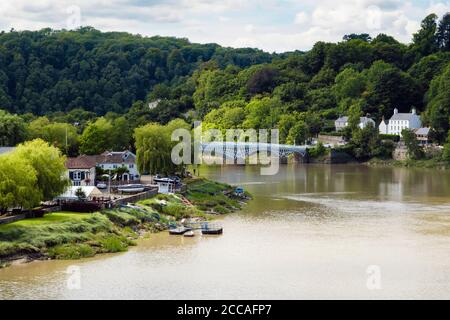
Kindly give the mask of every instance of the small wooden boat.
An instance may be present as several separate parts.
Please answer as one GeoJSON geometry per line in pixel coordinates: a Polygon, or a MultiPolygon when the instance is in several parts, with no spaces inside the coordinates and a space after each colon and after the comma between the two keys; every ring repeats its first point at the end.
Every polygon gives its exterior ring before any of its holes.
{"type": "Polygon", "coordinates": [[[126,185],[123,185],[118,187],[118,191],[122,192],[123,193],[134,193],[143,192],[145,187],[141,184],[130,184],[126,185]]]}
{"type": "Polygon", "coordinates": [[[215,235],[222,234],[223,232],[223,228],[221,225],[215,224],[203,223],[201,228],[202,234],[207,235],[215,235]]]}
{"type": "Polygon", "coordinates": [[[193,231],[191,230],[189,231],[188,231],[184,233],[184,237],[194,237],[195,235],[193,231]]]}
{"type": "Polygon", "coordinates": [[[182,235],[186,233],[188,231],[190,231],[190,229],[183,227],[176,227],[178,228],[169,229],[169,234],[172,235],[182,235]]]}

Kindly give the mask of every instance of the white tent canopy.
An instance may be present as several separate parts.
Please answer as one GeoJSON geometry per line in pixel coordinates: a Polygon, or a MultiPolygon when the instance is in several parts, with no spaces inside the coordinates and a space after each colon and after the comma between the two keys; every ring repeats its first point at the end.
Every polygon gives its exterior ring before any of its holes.
{"type": "Polygon", "coordinates": [[[97,187],[93,186],[72,186],[68,188],[66,192],[62,194],[55,198],[55,200],[78,200],[78,198],[76,195],[76,191],[81,188],[84,192],[86,195],[87,199],[91,199],[94,197],[102,197],[103,195],[102,193],[97,187]]]}

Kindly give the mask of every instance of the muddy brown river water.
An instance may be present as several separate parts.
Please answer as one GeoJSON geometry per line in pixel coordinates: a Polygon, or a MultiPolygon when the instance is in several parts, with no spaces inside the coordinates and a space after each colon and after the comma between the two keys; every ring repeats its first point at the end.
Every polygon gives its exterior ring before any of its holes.
{"type": "Polygon", "coordinates": [[[193,238],[170,236],[164,232],[139,241],[139,245],[122,254],[103,255],[88,259],[73,261],[41,261],[0,269],[0,299],[8,299],[214,299],[288,299],[339,298],[346,299],[427,298],[450,299],[450,171],[425,170],[400,168],[372,168],[364,166],[284,165],[276,176],[261,176],[257,167],[231,167],[201,168],[201,174],[210,178],[242,186],[254,195],[254,199],[242,211],[220,218],[225,230],[222,236],[197,236],[193,238]]]}

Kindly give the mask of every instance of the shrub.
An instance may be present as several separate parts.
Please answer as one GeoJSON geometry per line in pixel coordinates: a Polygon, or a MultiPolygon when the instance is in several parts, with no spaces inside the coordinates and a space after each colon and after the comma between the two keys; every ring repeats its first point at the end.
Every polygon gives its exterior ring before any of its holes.
{"type": "Polygon", "coordinates": [[[401,137],[397,135],[387,134],[379,134],[380,139],[383,140],[390,140],[394,142],[399,142],[400,138],[401,137]]]}
{"type": "Polygon", "coordinates": [[[116,224],[120,226],[132,226],[137,225],[140,223],[139,219],[125,212],[118,210],[105,210],[101,213],[107,216],[109,220],[116,224]]]}
{"type": "Polygon", "coordinates": [[[115,253],[116,252],[123,252],[127,250],[127,249],[130,244],[129,240],[124,237],[120,236],[116,236],[112,235],[100,240],[101,245],[103,250],[103,252],[115,253]]]}
{"type": "Polygon", "coordinates": [[[58,259],[77,259],[94,256],[96,252],[92,247],[86,244],[63,244],[65,245],[61,245],[48,249],[48,253],[51,258],[58,259]]]}

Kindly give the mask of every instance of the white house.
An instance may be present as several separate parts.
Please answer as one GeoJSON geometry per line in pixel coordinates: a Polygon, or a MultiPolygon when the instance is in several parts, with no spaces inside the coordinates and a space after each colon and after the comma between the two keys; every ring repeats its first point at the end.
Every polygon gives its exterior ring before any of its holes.
{"type": "Polygon", "coordinates": [[[72,183],[73,186],[94,186],[95,182],[96,172],[96,156],[81,155],[81,156],[74,158],[67,158],[65,165],[68,170],[67,174],[72,183]]]}
{"type": "Polygon", "coordinates": [[[102,154],[96,157],[97,161],[97,165],[104,170],[114,170],[121,167],[125,167],[129,172],[122,175],[122,180],[128,181],[129,180],[140,180],[140,175],[137,168],[136,161],[136,155],[130,151],[114,152],[107,151],[102,154]]]}
{"type": "Polygon", "coordinates": [[[111,152],[107,151],[100,155],[89,156],[87,155],[81,155],[75,158],[67,158],[66,162],[67,174],[72,183],[73,186],[94,186],[96,175],[96,167],[98,166],[107,171],[110,170],[112,171],[123,166],[129,171],[122,175],[122,181],[140,180],[140,175],[137,169],[136,162],[136,155],[129,151],[117,152],[111,152]]]}
{"type": "MultiPolygon", "coordinates": [[[[336,131],[339,131],[343,129],[348,126],[348,121],[349,117],[345,116],[338,118],[335,122],[335,127],[336,131]]],[[[362,129],[366,127],[370,124],[371,124],[375,127],[376,125],[374,120],[370,118],[366,117],[360,117],[360,121],[358,126],[362,129]]]]}
{"type": "Polygon", "coordinates": [[[384,134],[401,135],[402,130],[407,129],[417,129],[421,127],[422,123],[419,115],[418,116],[414,107],[410,113],[399,113],[397,108],[395,108],[393,116],[392,116],[387,123],[383,118],[379,126],[379,133],[384,134]]]}

